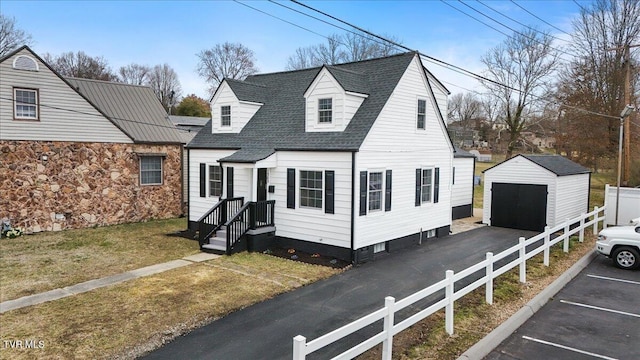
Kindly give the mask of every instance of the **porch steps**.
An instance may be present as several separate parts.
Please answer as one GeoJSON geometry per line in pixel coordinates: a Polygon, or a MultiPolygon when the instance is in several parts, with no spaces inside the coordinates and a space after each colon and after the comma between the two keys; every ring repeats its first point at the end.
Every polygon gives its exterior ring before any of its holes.
{"type": "Polygon", "coordinates": [[[202,248],[211,250],[226,251],[226,227],[222,226],[218,231],[216,231],[215,235],[209,238],[209,244],[202,244],[202,248]]]}

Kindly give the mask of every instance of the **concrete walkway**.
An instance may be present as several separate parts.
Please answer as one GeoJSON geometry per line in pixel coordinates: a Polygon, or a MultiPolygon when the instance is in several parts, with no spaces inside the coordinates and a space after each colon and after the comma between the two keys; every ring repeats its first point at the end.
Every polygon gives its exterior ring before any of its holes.
{"type": "Polygon", "coordinates": [[[45,292],[10,300],[0,303],[0,313],[59,299],[86,292],[96,289],[124,282],[130,280],[163,272],[192,264],[217,258],[219,255],[204,253],[199,253],[184,258],[154,265],[98,279],[88,281],[74,285],[56,289],[45,292]]]}

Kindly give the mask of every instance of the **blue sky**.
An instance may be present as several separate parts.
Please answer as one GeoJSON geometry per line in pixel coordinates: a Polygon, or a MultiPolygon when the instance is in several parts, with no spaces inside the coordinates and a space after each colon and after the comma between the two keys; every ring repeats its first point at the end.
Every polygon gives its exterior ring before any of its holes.
{"type": "MultiPolygon", "coordinates": [[[[55,55],[70,51],[83,51],[92,56],[103,56],[114,71],[121,66],[133,63],[153,65],[167,63],[177,71],[185,95],[192,93],[207,98],[207,85],[196,73],[197,53],[225,41],[241,43],[254,51],[260,72],[284,71],[287,59],[296,49],[324,42],[326,39],[265,14],[270,14],[326,36],[344,31],[266,1],[29,1],[1,0],[0,13],[16,19],[18,27],[33,35],[33,51],[41,55],[48,52],[55,55]],[[259,9],[262,13],[242,4],[259,9]]],[[[303,1],[309,5],[376,33],[394,36],[407,46],[439,59],[475,72],[482,72],[481,56],[504,40],[506,36],[451,8],[454,6],[506,33],[511,31],[475,12],[458,1],[448,1],[448,5],[440,1],[303,1]]],[[[579,14],[579,7],[574,1],[530,0],[499,1],[495,0],[471,1],[464,0],[466,4],[517,30],[523,27],[484,6],[486,5],[522,23],[550,31],[555,36],[567,39],[567,35],[542,22],[521,9],[518,5],[567,33],[571,33],[571,21],[579,14]]],[[[476,86],[472,79],[431,63],[424,63],[454,94],[476,86]]],[[[292,2],[280,3],[310,13],[292,2]]],[[[591,1],[578,1],[583,7],[591,1]]]]}

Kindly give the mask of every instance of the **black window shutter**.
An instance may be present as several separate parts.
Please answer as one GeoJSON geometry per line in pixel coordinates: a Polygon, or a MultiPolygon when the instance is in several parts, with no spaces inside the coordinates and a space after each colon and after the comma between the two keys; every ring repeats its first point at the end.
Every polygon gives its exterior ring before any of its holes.
{"type": "Polygon", "coordinates": [[[291,168],[287,168],[287,208],[295,209],[295,169],[291,168]]]}
{"type": "Polygon", "coordinates": [[[335,178],[335,172],[330,170],[326,170],[325,173],[325,213],[334,214],[334,204],[335,190],[334,192],[335,184],[334,186],[335,178]]]}
{"type": "Polygon", "coordinates": [[[386,170],[385,192],[385,211],[390,211],[391,209],[391,203],[392,181],[392,170],[386,170]]]}
{"type": "Polygon", "coordinates": [[[434,203],[438,203],[439,199],[439,168],[436,167],[435,169],[434,182],[434,203]]]}
{"type": "Polygon", "coordinates": [[[361,171],[360,174],[360,208],[359,215],[361,216],[366,215],[367,211],[367,193],[368,189],[367,184],[367,172],[365,171],[361,171]]]}
{"type": "Polygon", "coordinates": [[[420,169],[416,169],[416,181],[415,200],[415,206],[420,206],[421,204],[421,180],[422,170],[420,169]]]}
{"type": "Polygon", "coordinates": [[[234,196],[233,191],[234,193],[234,168],[232,167],[228,167],[227,170],[227,198],[233,198],[234,196]]]}
{"type": "Polygon", "coordinates": [[[204,163],[200,163],[200,170],[199,174],[200,186],[200,197],[206,197],[206,164],[204,163]]]}
{"type": "Polygon", "coordinates": [[[453,167],[452,172],[452,184],[456,185],[455,184],[455,167],[453,167]]]}

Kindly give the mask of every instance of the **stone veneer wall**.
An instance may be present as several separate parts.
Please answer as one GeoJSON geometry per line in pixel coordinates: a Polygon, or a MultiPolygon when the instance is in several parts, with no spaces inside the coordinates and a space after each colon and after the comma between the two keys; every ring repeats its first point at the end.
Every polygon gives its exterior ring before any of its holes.
{"type": "Polygon", "coordinates": [[[165,145],[31,141],[0,141],[0,218],[8,217],[14,226],[24,227],[27,232],[54,231],[65,229],[91,227],[182,216],[181,145],[165,145]],[[141,185],[139,181],[139,153],[167,154],[163,162],[163,185],[141,185]],[[43,154],[48,157],[47,161],[42,161],[43,154]]]}

